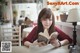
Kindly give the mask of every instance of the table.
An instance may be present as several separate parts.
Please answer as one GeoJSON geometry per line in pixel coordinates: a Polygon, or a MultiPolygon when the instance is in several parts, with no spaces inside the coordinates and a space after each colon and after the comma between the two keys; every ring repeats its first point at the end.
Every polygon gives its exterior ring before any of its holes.
{"type": "MultiPolygon", "coordinates": [[[[39,51],[39,48],[34,47],[32,48],[28,48],[24,46],[13,46],[12,48],[12,52],[6,52],[7,53],[69,53],[68,45],[62,46],[58,48],[55,48],[49,45],[48,46],[41,49],[41,47],[39,51]]],[[[80,47],[77,47],[77,50],[74,52],[72,53],[80,53],[80,47]]],[[[1,47],[0,49],[0,53],[5,53],[5,52],[1,52],[1,47]]]]}
{"type": "Polygon", "coordinates": [[[50,47],[49,46],[45,48],[45,52],[44,49],[41,49],[41,52],[38,52],[38,50],[37,49],[35,50],[35,48],[33,48],[33,50],[30,49],[25,47],[25,46],[21,46],[19,47],[19,46],[14,46],[12,47],[12,52],[11,53],[69,53],[69,50],[68,50],[68,45],[66,45],[58,48],[55,48],[56,49],[52,48],[50,49],[50,47]],[[36,52],[37,51],[37,52],[36,52]]]}

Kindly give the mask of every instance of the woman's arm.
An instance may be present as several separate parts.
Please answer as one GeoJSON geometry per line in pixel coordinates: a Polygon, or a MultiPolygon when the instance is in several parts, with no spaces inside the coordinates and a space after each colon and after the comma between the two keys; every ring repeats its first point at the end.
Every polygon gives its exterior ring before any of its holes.
{"type": "Polygon", "coordinates": [[[37,36],[37,27],[35,27],[29,34],[28,36],[23,39],[23,45],[29,45],[29,44],[34,42],[36,40],[37,36]]]}
{"type": "Polygon", "coordinates": [[[72,43],[72,39],[70,37],[57,27],[55,25],[55,29],[59,34],[57,38],[61,41],[62,41],[62,43],[65,42],[67,42],[72,43]],[[65,41],[63,41],[63,40],[64,40],[65,41]]]}
{"type": "Polygon", "coordinates": [[[40,46],[39,47],[47,45],[43,42],[37,42],[37,40],[36,40],[32,43],[28,41],[25,41],[24,44],[27,48],[31,47],[29,46],[33,44],[34,45],[40,46]]]}
{"type": "Polygon", "coordinates": [[[55,40],[51,40],[50,42],[53,46],[58,47],[68,44],[69,42],[67,39],[60,41],[57,39],[53,39],[55,40]]]}
{"type": "Polygon", "coordinates": [[[69,41],[66,39],[65,39],[61,41],[60,40],[61,46],[64,45],[69,44],[69,41]]]}

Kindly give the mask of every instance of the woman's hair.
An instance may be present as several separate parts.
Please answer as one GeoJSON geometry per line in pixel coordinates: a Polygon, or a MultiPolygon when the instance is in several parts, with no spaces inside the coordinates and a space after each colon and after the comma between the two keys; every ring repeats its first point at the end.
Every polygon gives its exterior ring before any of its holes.
{"type": "Polygon", "coordinates": [[[54,16],[50,8],[43,8],[39,14],[38,19],[38,29],[37,33],[43,32],[44,31],[43,26],[41,22],[42,17],[44,19],[48,19],[46,18],[50,19],[52,15],[52,25],[50,27],[48,32],[49,32],[50,35],[53,31],[54,33],[54,27],[55,21],[54,20],[54,16]]]}

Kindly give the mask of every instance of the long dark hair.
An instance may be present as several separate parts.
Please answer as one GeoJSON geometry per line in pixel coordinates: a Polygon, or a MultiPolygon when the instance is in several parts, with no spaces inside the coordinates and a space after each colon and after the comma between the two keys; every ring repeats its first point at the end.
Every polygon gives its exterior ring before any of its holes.
{"type": "Polygon", "coordinates": [[[55,26],[54,16],[50,8],[43,8],[40,12],[38,18],[38,29],[37,33],[43,32],[44,31],[43,26],[41,22],[41,18],[51,18],[52,15],[52,21],[53,19],[52,24],[50,27],[48,33],[49,31],[49,36],[53,31],[54,33],[54,24],[55,26]]]}

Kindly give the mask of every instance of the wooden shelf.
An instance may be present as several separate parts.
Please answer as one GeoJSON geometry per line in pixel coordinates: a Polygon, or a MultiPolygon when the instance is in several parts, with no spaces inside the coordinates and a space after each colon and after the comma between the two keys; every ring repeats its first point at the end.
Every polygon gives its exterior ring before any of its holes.
{"type": "Polygon", "coordinates": [[[2,31],[2,35],[3,37],[2,36],[3,40],[7,41],[5,39],[11,38],[9,40],[12,41],[12,44],[13,46],[21,46],[21,27],[20,26],[18,27],[18,26],[14,26],[14,27],[8,28],[7,26],[6,28],[1,28],[2,31]],[[7,37],[9,37],[7,38],[7,37]],[[5,38],[5,39],[4,39],[5,38]]]}

